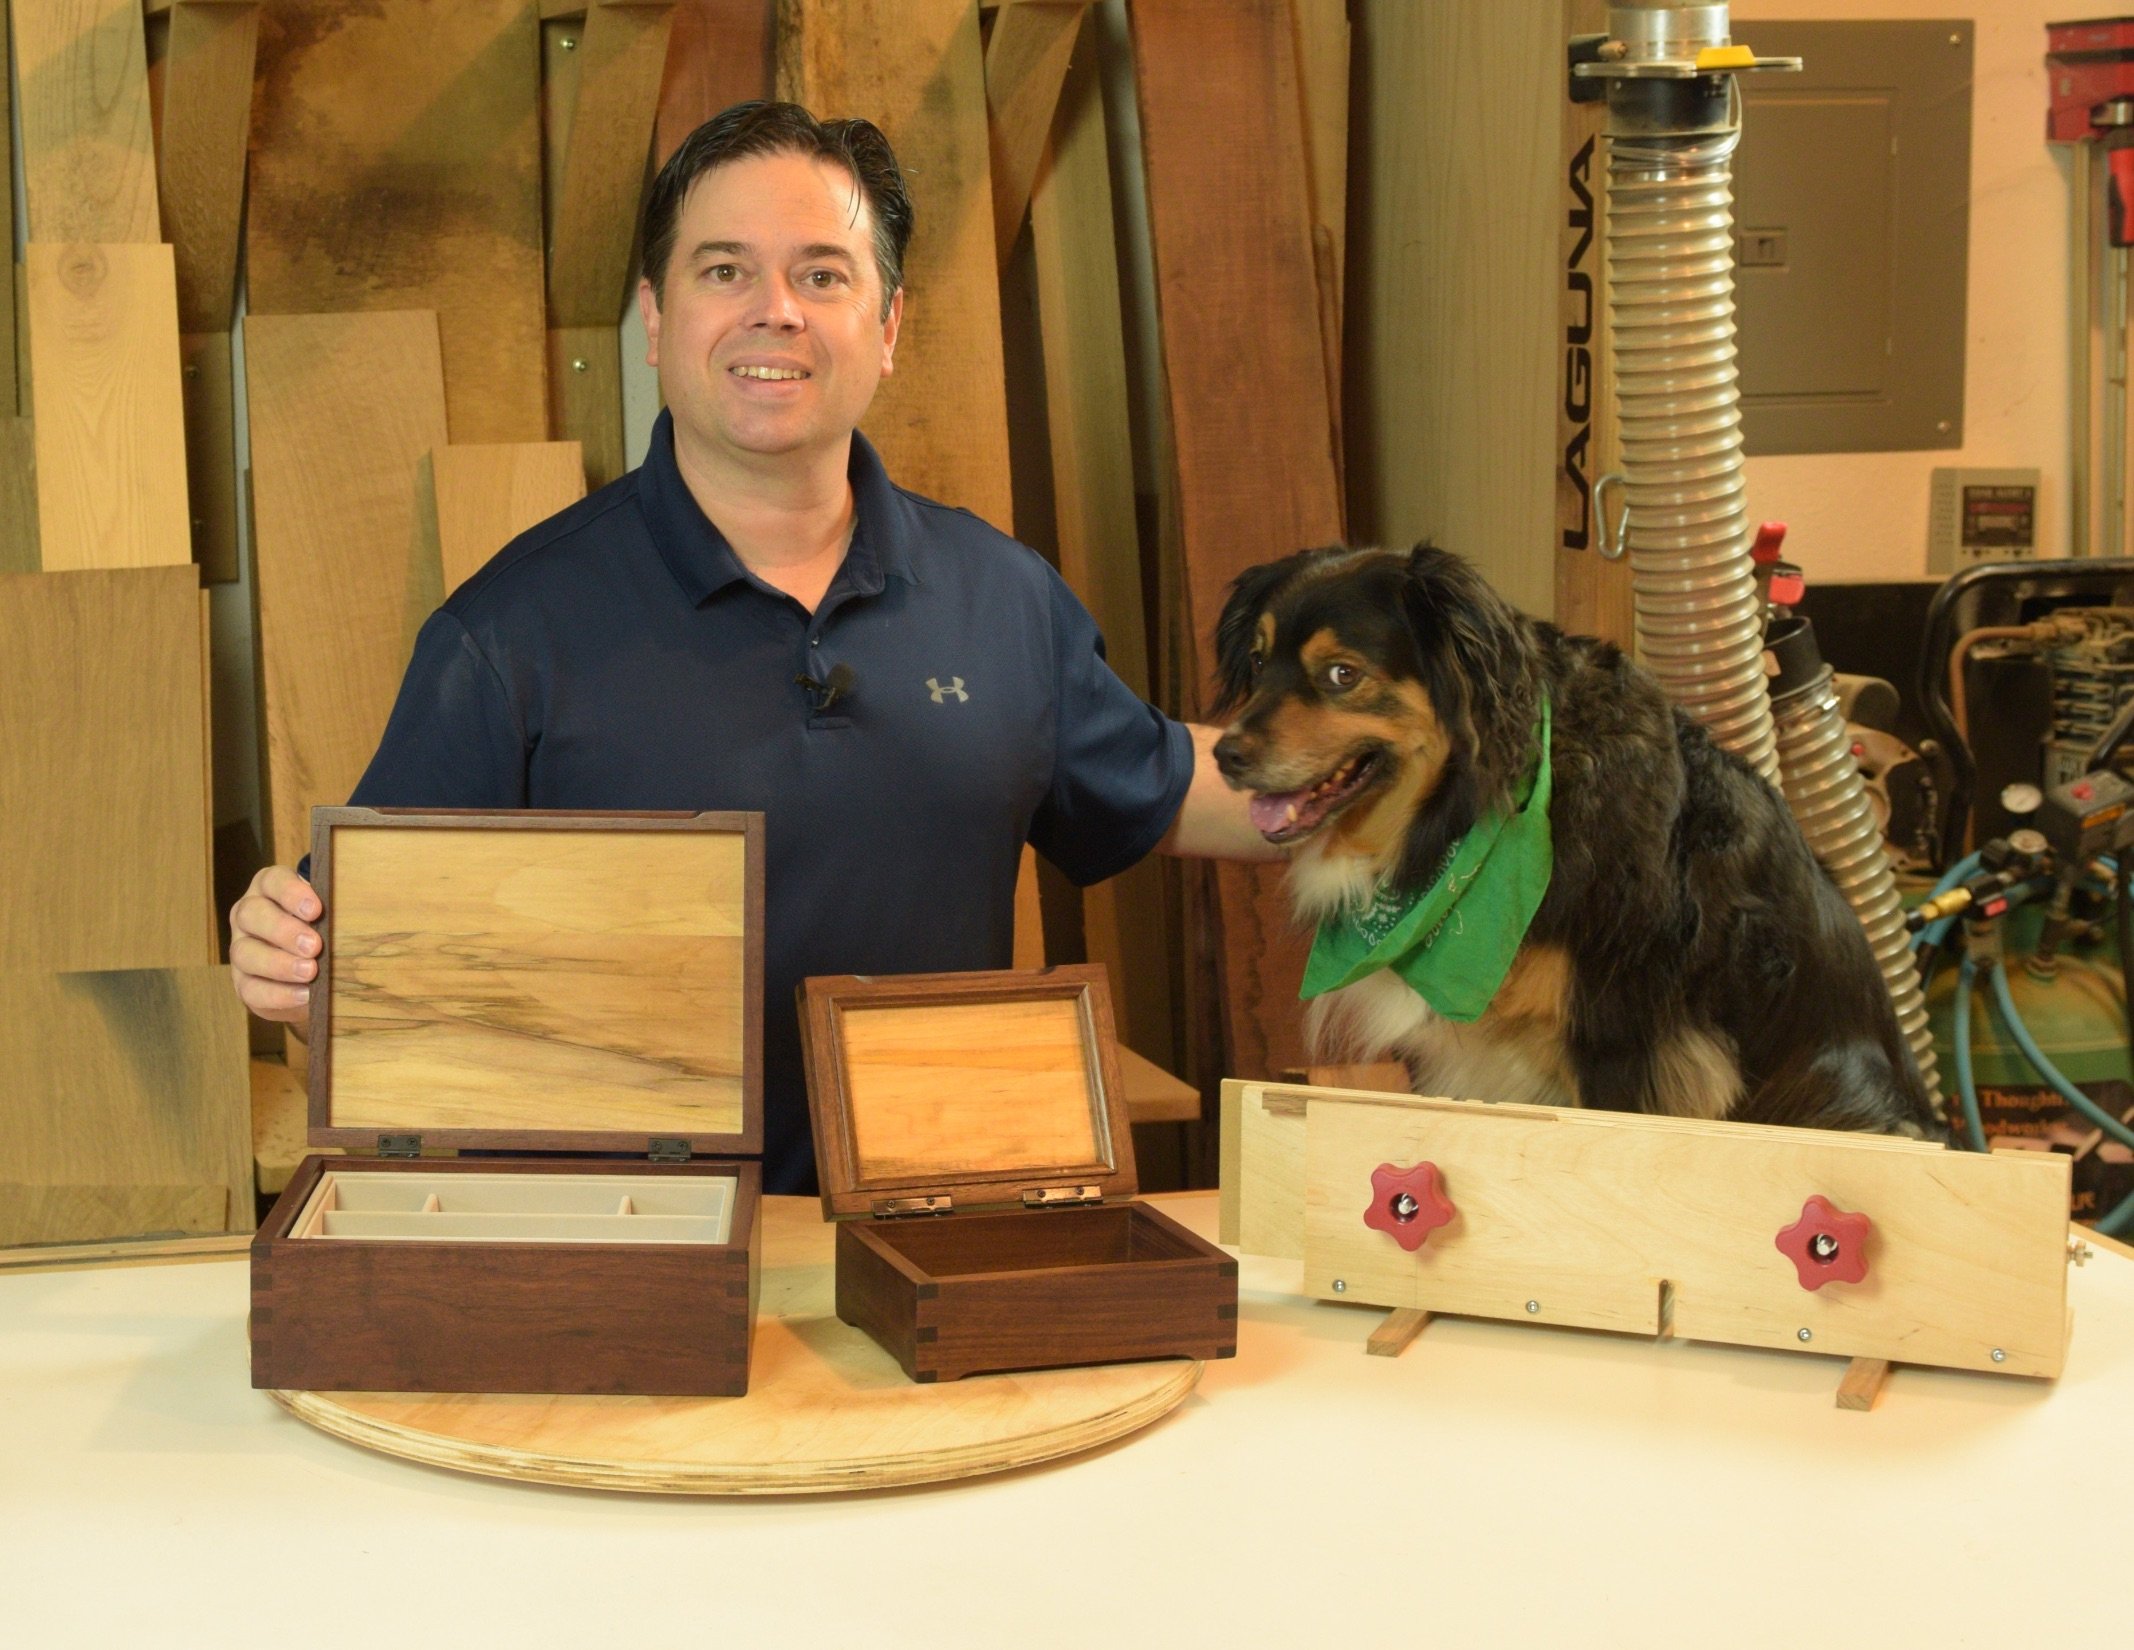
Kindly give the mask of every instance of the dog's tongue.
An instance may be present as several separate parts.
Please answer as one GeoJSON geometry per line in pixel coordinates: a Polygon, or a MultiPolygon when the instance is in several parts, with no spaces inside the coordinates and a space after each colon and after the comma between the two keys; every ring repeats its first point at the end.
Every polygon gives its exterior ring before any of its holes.
{"type": "Polygon", "coordinates": [[[1292,827],[1305,811],[1304,800],[1308,790],[1299,789],[1288,792],[1254,794],[1249,801],[1249,816],[1254,827],[1265,836],[1275,836],[1292,827]]]}
{"type": "Polygon", "coordinates": [[[1254,827],[1264,834],[1273,833],[1288,823],[1289,811],[1302,792],[1293,791],[1285,793],[1262,793],[1253,795],[1249,802],[1249,816],[1254,827]]]}

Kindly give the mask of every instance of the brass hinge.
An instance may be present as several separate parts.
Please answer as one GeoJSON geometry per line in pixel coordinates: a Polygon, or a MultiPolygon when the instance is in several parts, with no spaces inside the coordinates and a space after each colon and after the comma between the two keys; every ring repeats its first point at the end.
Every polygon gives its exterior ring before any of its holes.
{"type": "Polygon", "coordinates": [[[379,1135],[377,1142],[377,1155],[386,1158],[417,1158],[421,1153],[422,1138],[419,1133],[392,1133],[379,1135]]]}
{"type": "Polygon", "coordinates": [[[686,1138],[666,1137],[650,1137],[648,1145],[648,1159],[655,1163],[679,1163],[689,1161],[692,1155],[689,1143],[686,1138]]]}
{"type": "Polygon", "coordinates": [[[875,1216],[885,1218],[932,1215],[945,1215],[952,1212],[952,1195],[941,1195],[882,1200],[873,1204],[871,1211],[875,1216]]]}
{"type": "Polygon", "coordinates": [[[1097,1184],[1029,1189],[1022,1192],[1022,1202],[1026,1208],[1034,1209],[1081,1206],[1100,1203],[1104,1200],[1101,1189],[1097,1184]]]}

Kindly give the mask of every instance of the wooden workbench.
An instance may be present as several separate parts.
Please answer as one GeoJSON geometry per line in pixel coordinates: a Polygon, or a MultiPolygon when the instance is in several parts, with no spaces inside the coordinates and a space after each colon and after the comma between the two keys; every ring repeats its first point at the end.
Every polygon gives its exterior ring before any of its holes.
{"type": "MultiPolygon", "coordinates": [[[[2125,1608],[2098,1515],[2134,1462],[2134,1260],[2103,1251],[2069,1280],[2077,1329],[2058,1384],[1901,1368],[1870,1415],[1834,1408],[1835,1360],[1487,1321],[1438,1319],[1399,1359],[1363,1355],[1380,1313],[1302,1301],[1294,1263],[1246,1262],[1238,1359],[1209,1364],[1197,1393],[1147,1431],[1090,1455],[957,1485],[834,1498],[736,1501],[673,1500],[490,1481],[376,1455],[310,1429],[247,1385],[242,1262],[0,1275],[0,1588],[10,1644],[174,1649],[300,1629],[307,1650],[398,1642],[579,1646],[616,1640],[918,1645],[1349,1645],[1393,1641],[1505,1645],[2071,1645],[2099,1641],[2125,1608]]],[[[1198,1230],[1215,1229],[1210,1193],[1158,1200],[1198,1230]]]]}

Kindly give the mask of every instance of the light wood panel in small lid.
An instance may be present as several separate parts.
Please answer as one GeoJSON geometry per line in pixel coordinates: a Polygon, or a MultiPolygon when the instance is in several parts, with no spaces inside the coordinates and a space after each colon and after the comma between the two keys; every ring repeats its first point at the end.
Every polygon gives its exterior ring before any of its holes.
{"type": "Polygon", "coordinates": [[[313,876],[325,905],[324,954],[312,994],[311,1142],[370,1148],[381,1133],[420,1133],[426,1146],[645,1153],[653,1140],[684,1140],[695,1156],[760,1152],[764,825],[760,814],[474,813],[321,808],[314,812],[313,876]]]}
{"type": "Polygon", "coordinates": [[[1131,1198],[1136,1179],[1104,971],[1092,965],[1044,970],[808,979],[803,989],[804,1048],[823,1207],[829,1216],[875,1214],[887,1202],[949,1196],[955,1209],[1019,1204],[1027,1193],[1094,1186],[1105,1198],[1131,1198]]]}

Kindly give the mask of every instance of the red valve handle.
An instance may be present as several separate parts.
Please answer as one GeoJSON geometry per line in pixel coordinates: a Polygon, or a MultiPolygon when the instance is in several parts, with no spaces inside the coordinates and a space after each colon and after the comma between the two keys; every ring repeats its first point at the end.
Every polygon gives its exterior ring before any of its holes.
{"type": "Polygon", "coordinates": [[[1818,1193],[1805,1200],[1799,1220],[1778,1232],[1775,1246],[1794,1262],[1802,1288],[1813,1291],[1830,1282],[1859,1283],[1868,1272],[1866,1248],[1874,1224],[1866,1214],[1842,1211],[1818,1193]]]}
{"type": "Polygon", "coordinates": [[[1424,1161],[1405,1171],[1388,1162],[1372,1172],[1372,1199],[1364,1214],[1364,1223],[1391,1236],[1404,1249],[1412,1253],[1424,1243],[1430,1232],[1452,1221],[1456,1208],[1444,1194],[1442,1178],[1434,1163],[1424,1161]]]}

